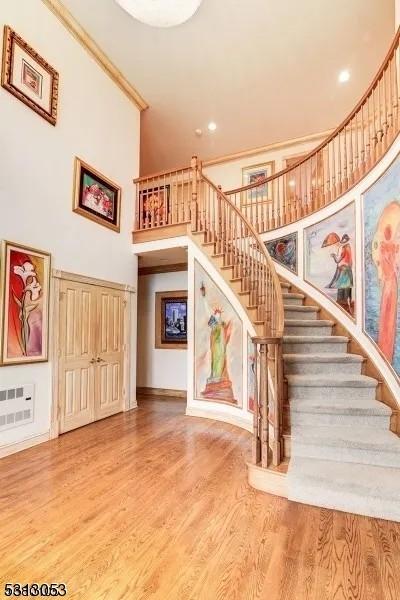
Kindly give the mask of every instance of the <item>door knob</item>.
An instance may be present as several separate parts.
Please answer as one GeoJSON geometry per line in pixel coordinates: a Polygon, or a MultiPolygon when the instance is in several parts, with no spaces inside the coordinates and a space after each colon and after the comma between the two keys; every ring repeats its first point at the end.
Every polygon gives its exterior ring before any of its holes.
{"type": "Polygon", "coordinates": [[[93,357],[90,361],[91,364],[94,364],[96,361],[97,360],[93,357]]]}
{"type": "Polygon", "coordinates": [[[103,359],[99,357],[97,357],[96,361],[97,363],[104,362],[105,362],[104,359],[103,359]]]}

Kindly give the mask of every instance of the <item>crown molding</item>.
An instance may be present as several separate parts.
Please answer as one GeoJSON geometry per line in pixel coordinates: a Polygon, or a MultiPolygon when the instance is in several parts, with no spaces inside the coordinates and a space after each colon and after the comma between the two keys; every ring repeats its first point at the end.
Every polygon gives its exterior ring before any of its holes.
{"type": "Polygon", "coordinates": [[[255,156],[262,153],[288,147],[295,145],[328,137],[335,129],[331,129],[323,132],[316,133],[297,138],[293,138],[285,141],[273,143],[268,145],[242,151],[232,154],[226,155],[212,159],[202,161],[203,168],[227,162],[238,160],[243,158],[255,156]]]}
{"type": "Polygon", "coordinates": [[[141,111],[147,109],[149,105],[138,92],[129,82],[79,23],[67,9],[60,0],[41,0],[45,5],[60,21],[71,34],[81,45],[95,60],[98,64],[111,79],[125,94],[136,106],[141,111]]]}

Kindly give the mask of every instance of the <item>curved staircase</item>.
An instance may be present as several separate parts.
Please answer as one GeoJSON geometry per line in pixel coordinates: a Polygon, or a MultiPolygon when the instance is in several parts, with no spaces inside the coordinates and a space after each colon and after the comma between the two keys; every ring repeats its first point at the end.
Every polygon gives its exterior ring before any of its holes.
{"type": "Polygon", "coordinates": [[[390,429],[391,408],[377,400],[377,380],[363,374],[364,357],[348,352],[349,338],[335,334],[335,322],[319,318],[320,308],[304,304],[305,295],[291,292],[291,285],[282,281],[285,321],[283,345],[284,374],[287,384],[286,421],[290,423],[291,445],[291,457],[288,470],[287,485],[289,499],[309,504],[394,520],[400,519],[400,440],[390,429]]]}
{"type": "Polygon", "coordinates": [[[300,502],[400,521],[400,439],[390,431],[391,408],[379,400],[384,397],[376,379],[365,374],[366,366],[363,356],[347,351],[358,344],[338,331],[340,326],[328,318],[320,318],[321,310],[286,282],[280,280],[260,234],[302,219],[333,203],[364,178],[385,154],[400,132],[400,27],[389,51],[372,84],[350,114],[324,142],[290,167],[248,185],[224,192],[205,176],[200,162],[194,156],[190,167],[137,178],[135,242],[140,233],[142,242],[189,234],[215,265],[242,303],[257,334],[253,339],[255,350],[255,390],[252,463],[249,467],[249,479],[255,487],[283,495],[300,502]],[[290,453],[291,458],[287,474],[282,459],[290,453]]]}

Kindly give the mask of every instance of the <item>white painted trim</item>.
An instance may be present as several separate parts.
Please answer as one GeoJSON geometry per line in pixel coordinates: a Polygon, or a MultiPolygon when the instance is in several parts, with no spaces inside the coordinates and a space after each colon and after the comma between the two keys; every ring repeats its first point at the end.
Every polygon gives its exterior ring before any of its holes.
{"type": "Polygon", "coordinates": [[[186,410],[186,415],[188,416],[205,418],[224,422],[230,424],[234,425],[247,431],[251,433],[253,428],[252,421],[249,421],[241,416],[228,414],[222,411],[217,411],[207,408],[199,408],[191,406],[188,406],[186,410]]]}
{"type": "Polygon", "coordinates": [[[248,474],[248,479],[249,485],[258,490],[286,498],[288,498],[288,491],[287,474],[276,471],[268,470],[247,462],[248,474]]]}
{"type": "Polygon", "coordinates": [[[137,254],[166,249],[180,247],[188,247],[189,239],[187,235],[175,237],[149,241],[145,242],[135,243],[132,244],[132,250],[133,254],[137,254]]]}
{"type": "Polygon", "coordinates": [[[22,441],[15,443],[5,445],[0,447],[0,458],[2,458],[21,451],[35,446],[42,443],[46,442],[50,440],[50,431],[45,433],[41,434],[30,437],[22,441]]]}

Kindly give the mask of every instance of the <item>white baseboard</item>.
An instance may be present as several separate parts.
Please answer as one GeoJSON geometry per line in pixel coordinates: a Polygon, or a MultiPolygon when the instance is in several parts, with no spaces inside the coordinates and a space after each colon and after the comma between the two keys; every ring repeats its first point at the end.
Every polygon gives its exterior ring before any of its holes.
{"type": "Polygon", "coordinates": [[[253,425],[252,420],[247,420],[240,416],[237,416],[221,412],[199,408],[194,408],[189,405],[186,409],[186,415],[189,416],[199,417],[211,419],[228,423],[239,427],[248,431],[252,433],[253,429],[253,425]]]}
{"type": "Polygon", "coordinates": [[[287,481],[287,477],[286,473],[265,469],[251,463],[247,463],[248,471],[248,479],[249,485],[258,490],[286,498],[288,497],[287,481]]]}
{"type": "Polygon", "coordinates": [[[46,433],[31,437],[24,440],[20,442],[9,444],[4,446],[0,446],[0,458],[2,458],[21,451],[32,447],[50,440],[50,432],[46,432],[46,433]]]}

